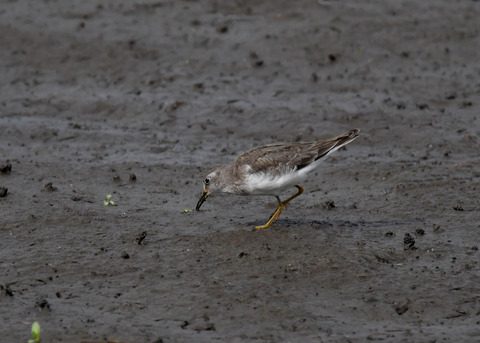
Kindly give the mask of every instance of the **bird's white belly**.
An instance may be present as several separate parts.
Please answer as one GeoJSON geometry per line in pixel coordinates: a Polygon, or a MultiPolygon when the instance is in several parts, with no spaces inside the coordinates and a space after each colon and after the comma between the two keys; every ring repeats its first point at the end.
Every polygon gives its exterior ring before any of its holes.
{"type": "Polygon", "coordinates": [[[257,173],[251,174],[247,177],[246,188],[247,193],[253,195],[277,195],[283,190],[294,186],[299,183],[302,183],[306,178],[306,173],[293,172],[293,173],[284,174],[275,176],[269,175],[265,173],[257,173]]]}
{"type": "Polygon", "coordinates": [[[251,168],[246,168],[246,182],[243,188],[244,194],[255,195],[277,195],[284,190],[304,182],[310,172],[318,167],[330,154],[339,148],[335,148],[320,159],[299,170],[296,169],[292,170],[287,170],[283,173],[273,174],[269,174],[264,172],[250,173],[251,168]]]}

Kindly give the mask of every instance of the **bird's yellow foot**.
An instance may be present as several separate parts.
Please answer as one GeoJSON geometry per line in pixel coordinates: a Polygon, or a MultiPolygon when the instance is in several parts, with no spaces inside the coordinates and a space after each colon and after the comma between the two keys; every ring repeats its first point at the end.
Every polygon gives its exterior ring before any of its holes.
{"type": "Polygon", "coordinates": [[[280,202],[280,203],[276,210],[265,225],[257,226],[253,229],[256,231],[256,230],[265,229],[269,228],[273,223],[279,217],[285,206],[280,202]]]}

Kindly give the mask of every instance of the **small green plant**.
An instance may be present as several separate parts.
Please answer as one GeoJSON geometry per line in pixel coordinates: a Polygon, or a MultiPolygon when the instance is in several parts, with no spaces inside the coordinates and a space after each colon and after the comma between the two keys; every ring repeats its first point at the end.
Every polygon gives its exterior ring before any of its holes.
{"type": "Polygon", "coordinates": [[[28,342],[29,343],[38,343],[40,340],[40,325],[38,322],[34,322],[32,325],[31,331],[32,333],[33,339],[29,339],[28,342]]]}
{"type": "Polygon", "coordinates": [[[183,213],[184,212],[185,213],[189,213],[193,211],[190,209],[184,209],[183,213]]]}
{"type": "Polygon", "coordinates": [[[106,200],[104,200],[104,205],[106,206],[110,205],[115,206],[115,202],[111,200],[110,200],[112,196],[113,195],[106,195],[106,200]]]}

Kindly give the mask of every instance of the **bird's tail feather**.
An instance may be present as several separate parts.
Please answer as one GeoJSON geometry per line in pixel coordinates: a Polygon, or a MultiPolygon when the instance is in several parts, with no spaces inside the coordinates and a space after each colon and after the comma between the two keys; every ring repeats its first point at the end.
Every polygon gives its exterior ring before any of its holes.
{"type": "Polygon", "coordinates": [[[337,150],[343,146],[350,143],[358,137],[360,130],[358,129],[353,129],[343,134],[325,141],[320,141],[317,147],[318,151],[318,156],[314,159],[317,160],[337,150]]]}

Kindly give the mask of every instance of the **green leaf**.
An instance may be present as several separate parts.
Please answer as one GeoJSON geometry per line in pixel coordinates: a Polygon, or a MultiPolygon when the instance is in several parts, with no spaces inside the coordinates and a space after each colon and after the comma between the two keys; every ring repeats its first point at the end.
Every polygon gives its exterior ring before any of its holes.
{"type": "Polygon", "coordinates": [[[34,339],[34,341],[38,343],[40,339],[40,324],[38,322],[34,322],[32,325],[31,332],[32,330],[32,335],[34,339]]]}

